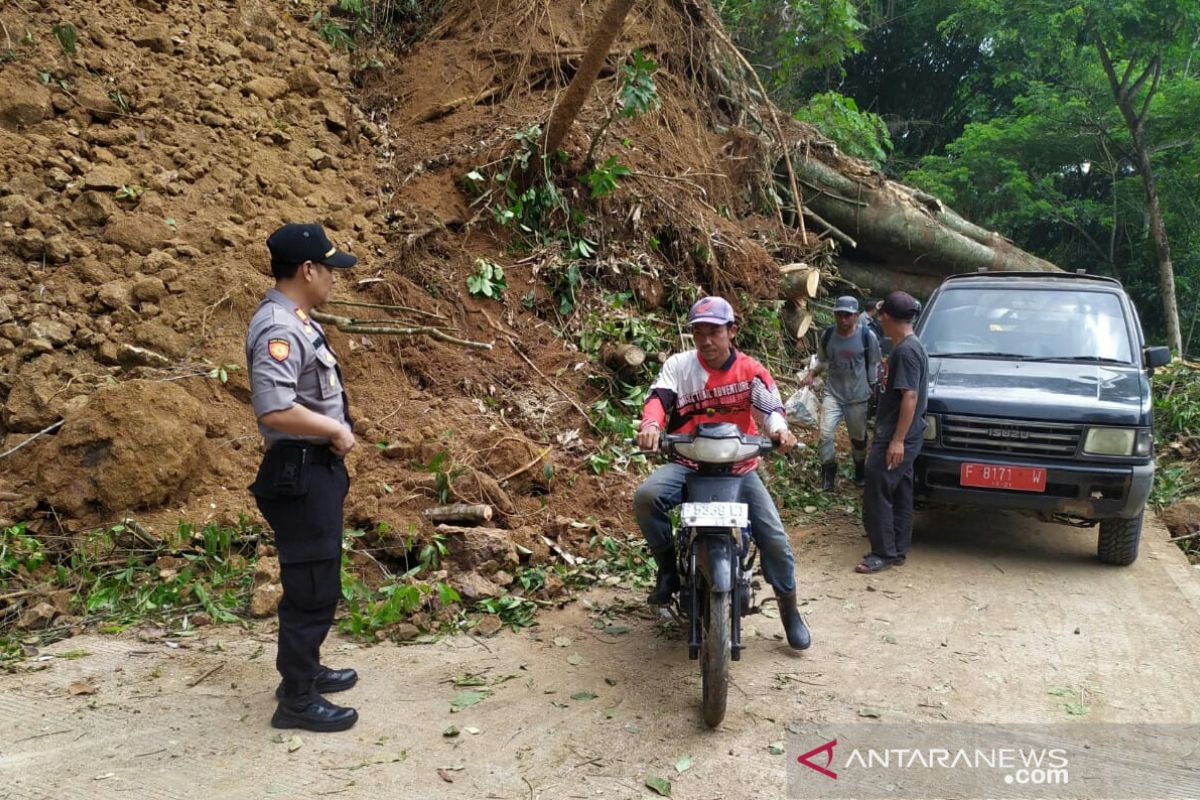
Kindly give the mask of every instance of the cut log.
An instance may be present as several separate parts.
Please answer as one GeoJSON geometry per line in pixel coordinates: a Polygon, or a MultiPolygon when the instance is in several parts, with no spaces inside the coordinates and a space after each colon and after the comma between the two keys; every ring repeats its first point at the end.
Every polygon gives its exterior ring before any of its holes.
{"type": "Polygon", "coordinates": [[[795,338],[798,340],[802,339],[810,329],[812,324],[812,314],[805,313],[801,318],[799,323],[796,328],[795,333],[795,338]]]}
{"type": "Polygon", "coordinates": [[[426,509],[423,514],[434,523],[461,522],[480,524],[491,521],[494,512],[490,505],[481,504],[477,505],[461,504],[454,504],[426,509]]]}
{"type": "Polygon", "coordinates": [[[785,272],[782,282],[784,298],[794,301],[811,298],[815,298],[820,285],[820,269],[805,266],[801,268],[785,272]]]}
{"type": "Polygon", "coordinates": [[[604,363],[616,372],[627,373],[634,371],[644,363],[646,359],[645,351],[633,344],[625,343],[607,350],[603,354],[604,363]]]}

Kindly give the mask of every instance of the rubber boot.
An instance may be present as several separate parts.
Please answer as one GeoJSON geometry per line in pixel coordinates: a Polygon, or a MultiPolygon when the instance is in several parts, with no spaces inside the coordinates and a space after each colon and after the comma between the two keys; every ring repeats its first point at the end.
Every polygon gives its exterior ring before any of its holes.
{"type": "Polygon", "coordinates": [[[865,462],[854,462],[854,485],[862,489],[865,485],[865,462]]]}
{"type": "Polygon", "coordinates": [[[797,650],[805,650],[811,646],[811,634],[801,615],[798,610],[795,591],[788,593],[783,593],[776,589],[775,593],[781,620],[789,646],[797,650]]]}
{"type": "Polygon", "coordinates": [[[830,491],[834,489],[836,477],[837,467],[836,462],[829,462],[822,465],[822,482],[821,487],[822,491],[830,491]]]}
{"type": "Polygon", "coordinates": [[[651,551],[655,560],[658,570],[655,588],[647,598],[649,604],[662,606],[670,603],[672,596],[680,589],[680,580],[674,547],[671,545],[651,551]]]}

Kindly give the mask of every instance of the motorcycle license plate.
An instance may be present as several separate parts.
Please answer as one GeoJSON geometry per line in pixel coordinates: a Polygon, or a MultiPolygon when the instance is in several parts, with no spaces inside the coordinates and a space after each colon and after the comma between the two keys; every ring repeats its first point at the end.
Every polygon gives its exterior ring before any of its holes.
{"type": "Polygon", "coordinates": [[[1015,467],[970,463],[963,463],[960,468],[960,485],[984,488],[995,488],[1033,492],[1044,492],[1046,488],[1046,472],[1045,468],[1015,467]]]}
{"type": "Polygon", "coordinates": [[[716,502],[682,504],[680,513],[682,525],[686,527],[729,527],[744,528],[748,523],[748,506],[743,503],[716,502]]]}

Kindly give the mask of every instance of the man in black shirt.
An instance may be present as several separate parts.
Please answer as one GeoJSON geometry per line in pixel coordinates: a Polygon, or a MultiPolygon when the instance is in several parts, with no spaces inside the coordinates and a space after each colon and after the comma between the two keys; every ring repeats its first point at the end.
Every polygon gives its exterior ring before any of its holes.
{"type": "Polygon", "coordinates": [[[864,495],[864,524],[872,549],[855,569],[861,573],[877,572],[890,566],[903,564],[911,541],[913,506],[913,465],[923,442],[928,383],[928,363],[925,349],[913,332],[913,321],[919,310],[918,302],[906,293],[898,291],[887,295],[880,309],[879,317],[886,335],[894,344],[888,364],[887,382],[879,403],[874,437],[866,463],[866,485],[864,495]]]}

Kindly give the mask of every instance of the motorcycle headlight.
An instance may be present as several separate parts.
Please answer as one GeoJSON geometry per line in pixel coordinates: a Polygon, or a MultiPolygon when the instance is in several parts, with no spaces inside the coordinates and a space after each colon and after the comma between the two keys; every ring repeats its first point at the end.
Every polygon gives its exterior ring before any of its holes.
{"type": "Polygon", "coordinates": [[[675,451],[681,456],[692,461],[714,464],[735,463],[754,456],[758,451],[758,447],[754,445],[745,445],[735,438],[724,438],[718,439],[698,437],[691,443],[678,443],[674,445],[675,451]]]}
{"type": "Polygon", "coordinates": [[[938,419],[936,415],[932,414],[925,414],[924,419],[926,426],[923,437],[925,441],[935,441],[938,436],[938,419]]]}
{"type": "Polygon", "coordinates": [[[1133,455],[1138,431],[1130,428],[1097,428],[1088,429],[1084,444],[1084,452],[1093,455],[1128,456],[1133,455]]]}

